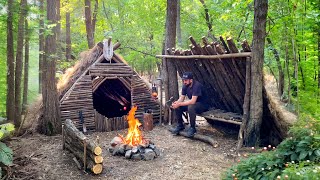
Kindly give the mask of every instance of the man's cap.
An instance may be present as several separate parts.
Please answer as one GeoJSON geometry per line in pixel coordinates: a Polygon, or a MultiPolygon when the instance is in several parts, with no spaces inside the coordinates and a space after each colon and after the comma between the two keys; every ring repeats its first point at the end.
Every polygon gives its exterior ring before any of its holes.
{"type": "Polygon", "coordinates": [[[182,80],[191,79],[193,79],[193,75],[192,72],[185,72],[184,74],[183,72],[182,80]]]}

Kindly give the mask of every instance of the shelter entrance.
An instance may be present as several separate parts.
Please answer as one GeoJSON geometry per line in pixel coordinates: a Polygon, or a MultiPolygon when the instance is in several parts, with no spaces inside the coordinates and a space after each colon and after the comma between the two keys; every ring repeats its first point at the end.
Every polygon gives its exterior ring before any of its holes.
{"type": "Polygon", "coordinates": [[[92,83],[93,81],[93,106],[96,111],[107,118],[120,117],[127,114],[130,110],[131,106],[131,88],[128,84],[127,80],[123,78],[112,78],[112,79],[105,77],[94,77],[92,83]]]}

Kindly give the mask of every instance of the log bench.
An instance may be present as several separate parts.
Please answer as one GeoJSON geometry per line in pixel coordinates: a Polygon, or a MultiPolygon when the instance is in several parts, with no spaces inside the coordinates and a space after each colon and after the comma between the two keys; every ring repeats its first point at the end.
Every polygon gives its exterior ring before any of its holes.
{"type": "MultiPolygon", "coordinates": [[[[243,124],[242,123],[242,115],[238,114],[239,113],[227,112],[226,111],[219,109],[215,109],[211,108],[209,110],[197,115],[198,116],[202,117],[208,120],[208,119],[216,121],[220,121],[222,122],[229,123],[239,125],[243,124]]],[[[189,123],[188,113],[186,112],[185,111],[183,115],[187,120],[189,123]]]]}
{"type": "Polygon", "coordinates": [[[209,110],[197,115],[206,118],[204,119],[209,119],[211,120],[224,122],[233,124],[240,125],[242,124],[242,115],[238,114],[239,113],[227,112],[226,111],[219,109],[209,109],[209,110]]]}

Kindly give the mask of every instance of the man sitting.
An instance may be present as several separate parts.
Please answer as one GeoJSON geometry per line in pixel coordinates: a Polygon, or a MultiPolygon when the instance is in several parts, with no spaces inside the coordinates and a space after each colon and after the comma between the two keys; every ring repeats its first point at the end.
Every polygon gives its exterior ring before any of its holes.
{"type": "Polygon", "coordinates": [[[187,136],[189,137],[193,137],[196,132],[195,124],[196,118],[196,114],[198,113],[199,114],[207,110],[208,110],[208,105],[206,102],[207,98],[204,91],[203,85],[199,82],[193,79],[193,75],[192,72],[184,72],[182,78],[183,84],[182,91],[181,95],[177,101],[173,102],[171,108],[175,110],[175,114],[177,118],[178,122],[178,124],[176,128],[171,132],[175,135],[178,135],[180,131],[184,130],[183,118],[182,117],[183,112],[188,112],[190,120],[190,128],[188,129],[187,136]],[[186,95],[190,99],[185,101],[185,99],[186,95]]]}

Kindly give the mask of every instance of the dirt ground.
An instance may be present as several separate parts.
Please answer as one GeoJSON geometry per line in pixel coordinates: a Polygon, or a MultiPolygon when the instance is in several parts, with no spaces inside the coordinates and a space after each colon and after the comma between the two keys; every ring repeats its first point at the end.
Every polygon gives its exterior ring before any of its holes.
{"type": "Polygon", "coordinates": [[[103,149],[104,163],[104,171],[99,175],[94,175],[86,173],[78,169],[75,163],[72,159],[73,157],[69,152],[62,150],[62,135],[50,137],[32,133],[26,134],[22,137],[17,137],[10,141],[9,146],[14,150],[14,164],[11,169],[11,179],[38,179],[61,180],[114,179],[126,179],[130,180],[139,179],[215,179],[220,179],[224,171],[234,163],[234,156],[237,140],[235,134],[231,135],[220,130],[213,128],[204,121],[199,122],[198,133],[206,134],[211,137],[219,143],[219,147],[215,148],[210,145],[200,141],[190,139],[180,136],[173,136],[168,130],[169,126],[163,126],[161,125],[155,126],[153,130],[148,132],[143,132],[145,137],[155,143],[156,147],[160,149],[161,155],[155,159],[150,161],[137,161],[129,160],[119,156],[113,156],[108,151],[108,147],[111,140],[118,134],[126,135],[126,130],[98,133],[96,132],[89,135],[90,138],[96,138],[97,134],[100,138],[100,144],[103,149]]]}

